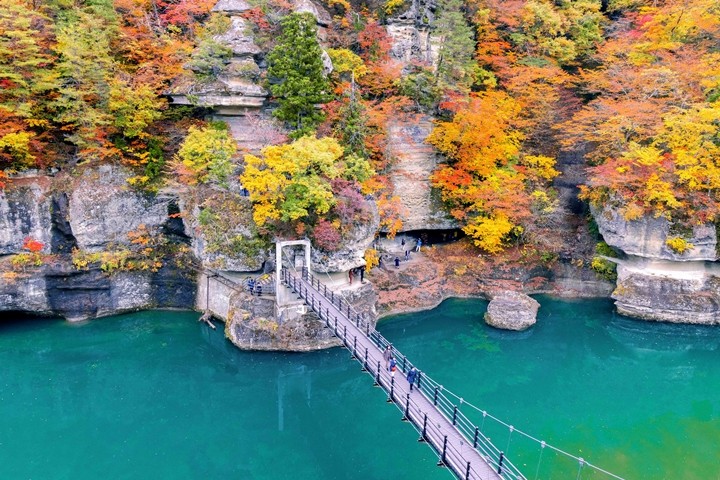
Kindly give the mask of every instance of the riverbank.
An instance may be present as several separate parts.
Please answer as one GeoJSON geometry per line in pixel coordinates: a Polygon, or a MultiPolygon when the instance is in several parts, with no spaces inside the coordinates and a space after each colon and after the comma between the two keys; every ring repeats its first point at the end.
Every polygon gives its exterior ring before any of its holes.
{"type": "Polygon", "coordinates": [[[531,294],[544,294],[562,298],[609,298],[615,284],[598,278],[582,261],[578,261],[569,256],[545,256],[529,249],[511,248],[501,255],[492,257],[480,255],[467,238],[456,242],[441,244],[422,248],[420,252],[412,252],[408,261],[391,249],[381,267],[374,268],[367,276],[373,284],[378,295],[377,308],[379,318],[395,314],[425,311],[436,307],[448,298],[473,298],[488,299],[497,291],[510,290],[531,294]],[[393,262],[396,255],[400,260],[398,268],[393,262]]]}

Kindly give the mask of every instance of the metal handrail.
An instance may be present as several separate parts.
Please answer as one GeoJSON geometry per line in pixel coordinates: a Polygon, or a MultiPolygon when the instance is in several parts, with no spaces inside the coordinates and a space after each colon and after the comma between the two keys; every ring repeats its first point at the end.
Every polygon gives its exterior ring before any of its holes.
{"type": "MultiPolygon", "coordinates": [[[[418,389],[429,400],[434,403],[437,409],[449,420],[455,425],[457,429],[473,447],[485,458],[487,463],[495,467],[501,478],[510,480],[525,479],[523,475],[485,435],[461,412],[443,392],[442,386],[418,369],[418,389]],[[474,426],[471,432],[467,425],[474,426]]],[[[350,314],[345,316],[360,328],[367,326],[367,337],[383,351],[389,344],[397,360],[399,370],[405,374],[414,366],[405,355],[400,352],[375,329],[369,330],[369,324],[357,315],[354,322],[350,314]]],[[[306,301],[322,320],[323,316],[319,299],[315,300],[314,293],[308,293],[307,287],[298,282],[296,277],[283,268],[282,273],[284,281],[306,301]]],[[[322,294],[326,287],[321,287],[322,283],[304,268],[301,279],[309,284],[325,299],[330,301],[344,315],[346,309],[351,314],[353,310],[349,305],[345,309],[342,301],[337,295],[337,304],[334,299],[322,294]]],[[[344,345],[348,348],[347,340],[335,326],[335,334],[342,340],[344,345]]],[[[326,312],[325,319],[328,327],[334,327],[333,323],[326,312]]]]}

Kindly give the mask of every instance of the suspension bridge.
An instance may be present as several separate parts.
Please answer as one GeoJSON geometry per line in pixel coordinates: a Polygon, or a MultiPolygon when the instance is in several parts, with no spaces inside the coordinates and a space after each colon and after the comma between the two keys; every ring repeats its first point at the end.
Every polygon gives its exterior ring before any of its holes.
{"type": "Polygon", "coordinates": [[[402,420],[411,423],[420,435],[418,441],[427,443],[438,455],[438,466],[447,467],[457,479],[472,480],[548,478],[540,476],[543,453],[548,450],[576,465],[577,471],[554,474],[553,478],[572,479],[591,478],[623,479],[618,476],[523,432],[465,401],[419,370],[414,391],[410,390],[406,375],[413,365],[408,358],[393,348],[393,354],[401,375],[393,375],[386,369],[383,352],[390,344],[371,324],[365,317],[354,310],[352,306],[304,267],[298,270],[283,267],[276,281],[292,291],[306,303],[351,353],[351,357],[360,362],[362,369],[373,377],[374,384],[387,392],[387,402],[395,404],[402,413],[402,420]],[[513,434],[518,435],[536,444],[539,452],[534,477],[526,477],[482,431],[487,420],[497,423],[508,430],[508,449],[513,434]],[[480,425],[473,423],[461,409],[462,405],[483,415],[480,425]]]}

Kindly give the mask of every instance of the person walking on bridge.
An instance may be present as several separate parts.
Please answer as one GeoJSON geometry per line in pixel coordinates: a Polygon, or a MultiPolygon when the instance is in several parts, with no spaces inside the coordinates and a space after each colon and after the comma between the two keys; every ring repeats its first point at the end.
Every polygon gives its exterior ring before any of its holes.
{"type": "Polygon", "coordinates": [[[386,370],[390,370],[389,369],[390,360],[393,358],[392,351],[392,347],[391,345],[387,345],[387,346],[383,353],[383,358],[385,362],[385,366],[386,370]]]}
{"type": "Polygon", "coordinates": [[[414,384],[417,378],[418,373],[417,369],[413,366],[410,370],[407,375],[407,380],[409,384],[410,389],[411,393],[413,390],[414,384]]]}

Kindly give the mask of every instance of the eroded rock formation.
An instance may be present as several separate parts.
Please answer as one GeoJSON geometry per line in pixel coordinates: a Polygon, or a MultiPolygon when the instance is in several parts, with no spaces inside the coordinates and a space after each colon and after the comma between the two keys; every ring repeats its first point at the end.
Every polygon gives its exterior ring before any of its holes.
{"type": "Polygon", "coordinates": [[[519,331],[526,330],[536,323],[536,317],[540,304],[532,298],[522,293],[513,291],[502,291],[493,296],[488,306],[487,311],[484,316],[485,322],[489,325],[501,329],[519,331]]]}
{"type": "Polygon", "coordinates": [[[194,272],[189,265],[176,262],[182,259],[169,253],[161,260],[148,260],[131,267],[129,249],[133,241],[131,232],[137,232],[142,241],[163,232],[180,246],[188,239],[173,226],[172,209],[177,200],[168,195],[149,196],[127,188],[128,173],[118,167],[104,166],[79,170],[77,177],[64,174],[54,177],[40,176],[13,180],[11,185],[0,193],[0,208],[6,208],[8,213],[0,222],[0,236],[4,257],[0,257],[0,309],[61,316],[71,320],[81,320],[146,308],[192,308],[195,295],[194,272]],[[23,248],[24,237],[43,243],[43,249],[36,257],[23,248]]]}
{"type": "Polygon", "coordinates": [[[609,245],[627,255],[618,261],[616,287],[612,295],[619,313],[642,319],[681,323],[720,324],[720,269],[715,262],[717,255],[717,237],[714,225],[700,225],[684,233],[683,239],[693,246],[682,252],[676,252],[669,247],[668,240],[676,236],[669,222],[662,217],[646,217],[629,222],[613,209],[593,210],[601,234],[609,245]]]}
{"type": "Polygon", "coordinates": [[[451,218],[443,207],[439,192],[431,186],[430,176],[434,171],[441,158],[430,144],[425,143],[425,139],[432,130],[432,117],[426,116],[421,119],[409,122],[391,121],[388,127],[389,143],[388,148],[395,161],[389,173],[395,195],[399,198],[403,208],[403,231],[458,228],[457,222],[451,218]]]}

